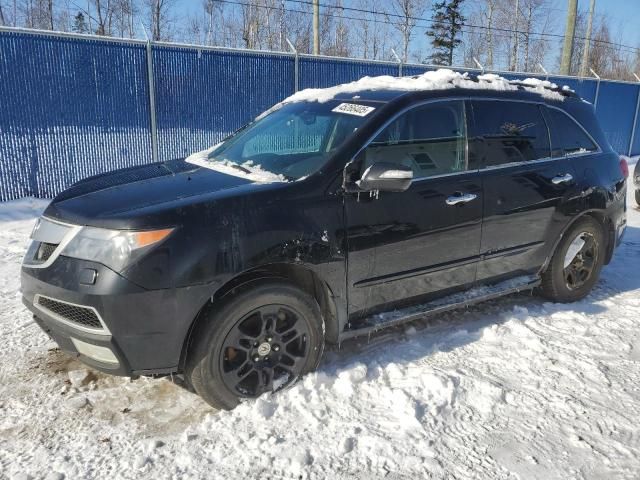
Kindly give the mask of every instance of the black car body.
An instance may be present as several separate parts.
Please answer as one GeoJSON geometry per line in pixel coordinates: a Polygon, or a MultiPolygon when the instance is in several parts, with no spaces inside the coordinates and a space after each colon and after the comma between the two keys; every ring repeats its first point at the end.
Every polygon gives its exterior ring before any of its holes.
{"type": "Polygon", "coordinates": [[[640,170],[639,166],[640,162],[636,162],[636,165],[634,169],[633,180],[635,191],[635,196],[636,202],[639,206],[640,204],[640,170]]]}
{"type": "Polygon", "coordinates": [[[123,375],[182,373],[202,312],[236,289],[258,279],[285,278],[315,298],[322,313],[325,340],[332,343],[423,315],[514,291],[536,288],[563,236],[577,220],[589,216],[602,227],[604,263],[608,263],[626,225],[625,182],[617,154],[613,152],[595,118],[593,107],[571,92],[544,88],[551,96],[515,84],[514,90],[500,91],[488,88],[452,88],[420,91],[386,89],[341,93],[322,105],[333,109],[345,104],[368,107],[362,121],[311,175],[281,182],[256,182],[177,160],[118,171],[83,180],[56,197],[43,214],[44,221],[63,226],[57,238],[44,238],[36,233],[22,269],[22,291],[25,305],[33,311],[36,322],[63,348],[97,369],[123,375]],[[116,270],[92,258],[76,259],[63,253],[70,230],[88,226],[119,231],[169,231],[159,242],[116,270]],[[384,186],[366,189],[359,181],[367,154],[386,163],[412,157],[413,182],[386,192],[384,186]],[[404,151],[415,143],[393,133],[368,145],[401,119],[413,138],[429,138],[418,154],[404,151]],[[422,107],[432,122],[410,117],[422,107]],[[417,167],[427,174],[415,175],[417,167]]]}

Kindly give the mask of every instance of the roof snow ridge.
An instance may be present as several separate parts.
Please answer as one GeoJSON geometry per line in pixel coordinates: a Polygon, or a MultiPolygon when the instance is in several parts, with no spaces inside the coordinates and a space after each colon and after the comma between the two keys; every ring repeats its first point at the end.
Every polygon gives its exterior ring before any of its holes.
{"type": "MultiPolygon", "coordinates": [[[[527,88],[542,88],[549,91],[558,93],[564,96],[577,96],[574,90],[565,85],[561,87],[555,83],[548,80],[543,80],[533,77],[529,77],[522,79],[508,79],[496,73],[485,73],[465,72],[460,74],[461,78],[478,83],[491,83],[495,81],[504,82],[519,87],[523,90],[527,88]]],[[[425,74],[420,74],[398,77],[407,79],[418,80],[425,74]]],[[[442,68],[437,70],[430,70],[424,73],[432,72],[449,71],[456,72],[453,70],[442,68]]],[[[456,78],[452,77],[446,80],[448,83],[455,87],[456,78]]]]}

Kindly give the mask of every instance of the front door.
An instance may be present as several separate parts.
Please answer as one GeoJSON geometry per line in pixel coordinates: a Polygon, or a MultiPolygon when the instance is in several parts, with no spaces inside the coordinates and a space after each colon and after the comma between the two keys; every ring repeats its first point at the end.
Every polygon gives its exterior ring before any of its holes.
{"type": "Polygon", "coordinates": [[[345,203],[347,223],[349,314],[353,318],[440,296],[454,289],[470,285],[474,282],[480,247],[482,208],[482,190],[477,170],[470,170],[466,154],[466,135],[465,106],[463,101],[437,101],[418,106],[398,116],[358,156],[362,172],[373,163],[388,162],[412,166],[414,181],[408,190],[400,193],[384,192],[348,196],[345,203]]]}

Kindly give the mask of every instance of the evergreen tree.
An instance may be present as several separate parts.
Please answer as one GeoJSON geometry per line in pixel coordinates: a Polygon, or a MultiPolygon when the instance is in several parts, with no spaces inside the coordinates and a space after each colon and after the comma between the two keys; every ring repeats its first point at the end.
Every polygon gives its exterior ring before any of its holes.
{"type": "Polygon", "coordinates": [[[74,17],[74,21],[72,26],[72,30],[77,33],[90,33],[84,14],[82,12],[78,12],[76,16],[74,17]]]}
{"type": "Polygon", "coordinates": [[[432,25],[426,34],[433,39],[431,41],[433,52],[429,58],[429,62],[436,65],[452,65],[455,48],[461,43],[460,35],[463,24],[466,20],[461,11],[461,7],[464,0],[451,0],[438,2],[434,4],[434,9],[435,13],[432,25]]]}

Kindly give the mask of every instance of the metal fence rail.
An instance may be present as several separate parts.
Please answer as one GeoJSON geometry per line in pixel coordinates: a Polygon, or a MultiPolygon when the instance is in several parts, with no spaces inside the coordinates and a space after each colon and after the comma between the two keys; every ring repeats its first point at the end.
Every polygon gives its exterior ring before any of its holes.
{"type": "MultiPolygon", "coordinates": [[[[26,196],[51,197],[72,183],[85,177],[113,169],[181,157],[210,146],[298,88],[325,87],[358,79],[366,75],[410,75],[422,73],[435,67],[397,63],[299,55],[294,52],[278,53],[148,42],[25,30],[2,27],[0,31],[0,202],[26,196]]],[[[640,103],[640,83],[618,82],[587,78],[548,76],[549,80],[572,88],[585,99],[593,103],[608,139],[618,152],[628,154],[640,154],[640,124],[637,120],[640,103]]],[[[544,75],[498,72],[510,78],[548,77],[544,75]]]]}

